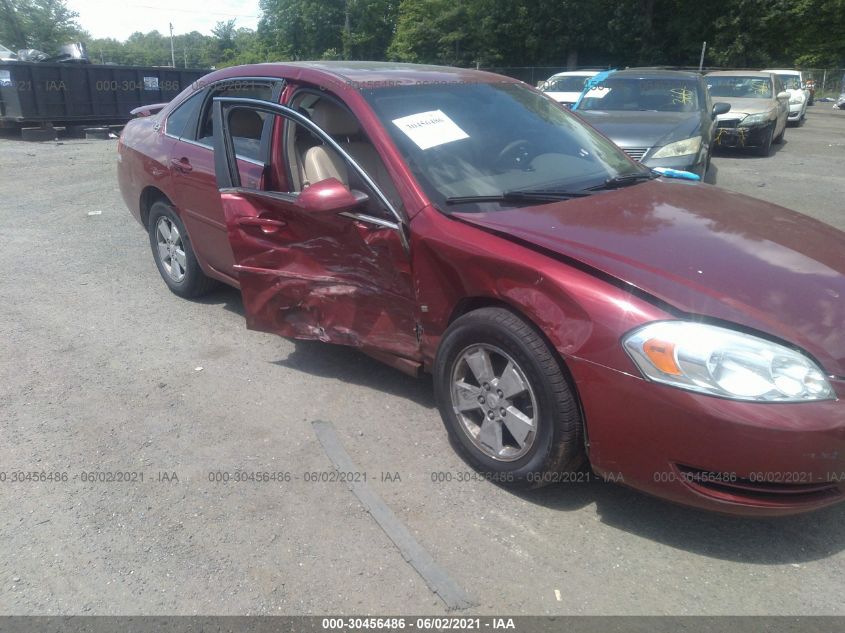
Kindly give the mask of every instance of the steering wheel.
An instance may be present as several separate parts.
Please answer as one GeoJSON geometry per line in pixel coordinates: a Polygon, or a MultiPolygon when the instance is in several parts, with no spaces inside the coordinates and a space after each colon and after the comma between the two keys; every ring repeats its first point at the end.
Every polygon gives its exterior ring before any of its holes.
{"type": "Polygon", "coordinates": [[[530,153],[530,142],[524,139],[518,139],[507,144],[498,154],[495,161],[495,166],[499,169],[527,169],[529,165],[530,153]]]}

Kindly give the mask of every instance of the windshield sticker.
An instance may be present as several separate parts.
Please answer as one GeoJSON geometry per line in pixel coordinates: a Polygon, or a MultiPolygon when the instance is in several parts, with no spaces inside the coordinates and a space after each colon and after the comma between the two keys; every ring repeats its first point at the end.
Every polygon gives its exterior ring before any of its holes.
{"type": "Polygon", "coordinates": [[[604,86],[595,86],[590,89],[584,96],[584,98],[594,98],[601,99],[608,95],[612,90],[604,86]]]}
{"type": "Polygon", "coordinates": [[[468,134],[462,130],[459,126],[440,110],[419,113],[391,121],[416,144],[419,148],[424,150],[459,140],[469,138],[468,134]]]}

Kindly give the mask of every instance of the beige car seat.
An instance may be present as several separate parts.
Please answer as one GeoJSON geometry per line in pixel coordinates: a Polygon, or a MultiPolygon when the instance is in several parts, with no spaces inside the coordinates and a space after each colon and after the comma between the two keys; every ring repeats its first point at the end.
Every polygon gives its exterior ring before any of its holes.
{"type": "MultiPolygon", "coordinates": [[[[397,206],[400,202],[398,194],[383,162],[372,144],[367,141],[349,139],[362,137],[360,125],[355,117],[347,110],[326,99],[322,99],[315,104],[310,116],[314,123],[337,141],[340,146],[348,153],[375,182],[392,203],[397,206]]],[[[329,178],[335,178],[344,184],[349,186],[349,173],[346,165],[339,155],[326,145],[318,145],[307,149],[303,161],[303,188],[329,178]]]]}

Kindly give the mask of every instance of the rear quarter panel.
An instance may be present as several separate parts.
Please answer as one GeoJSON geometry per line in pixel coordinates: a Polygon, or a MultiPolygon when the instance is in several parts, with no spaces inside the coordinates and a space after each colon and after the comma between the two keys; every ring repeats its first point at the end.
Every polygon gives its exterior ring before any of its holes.
{"type": "Polygon", "coordinates": [[[143,225],[145,218],[142,217],[141,196],[145,188],[152,186],[166,193],[170,185],[170,171],[168,166],[171,150],[175,140],[163,134],[162,130],[156,128],[159,118],[155,116],[133,119],[127,124],[121,134],[118,146],[118,164],[117,171],[119,187],[125,203],[134,217],[143,225]]]}

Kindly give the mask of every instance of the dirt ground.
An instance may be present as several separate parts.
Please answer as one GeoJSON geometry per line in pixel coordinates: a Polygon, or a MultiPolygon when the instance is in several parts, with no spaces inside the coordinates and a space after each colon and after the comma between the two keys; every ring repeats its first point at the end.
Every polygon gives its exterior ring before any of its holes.
{"type": "MultiPolygon", "coordinates": [[[[0,451],[0,557],[0,614],[439,614],[446,609],[342,482],[315,481],[333,469],[311,426],[316,419],[331,422],[348,453],[376,492],[446,573],[478,603],[464,614],[845,614],[845,505],[806,516],[772,520],[726,518],[677,507],[610,483],[569,484],[521,494],[464,476],[470,471],[450,446],[434,405],[430,379],[413,380],[350,349],[293,341],[245,330],[239,292],[223,288],[200,301],[184,301],[169,292],[155,269],[146,236],[124,207],[115,178],[116,141],[70,141],[34,144],[0,138],[0,451]],[[213,482],[217,472],[279,472],[276,481],[213,482]],[[59,473],[52,480],[12,482],[17,471],[59,473]],[[133,481],[98,481],[95,472],[135,473],[133,481]]],[[[805,126],[786,130],[786,142],[768,159],[733,152],[716,155],[710,179],[725,187],[793,208],[845,230],[845,114],[822,104],[810,108],[805,126]]]]}

